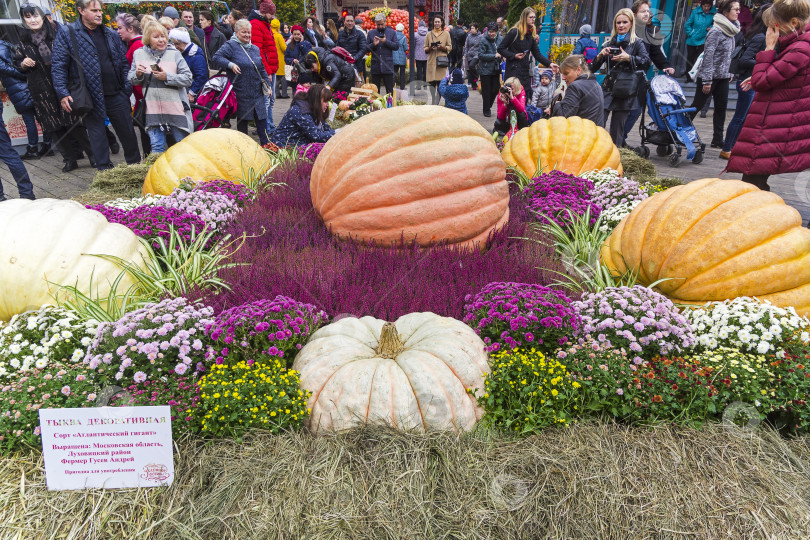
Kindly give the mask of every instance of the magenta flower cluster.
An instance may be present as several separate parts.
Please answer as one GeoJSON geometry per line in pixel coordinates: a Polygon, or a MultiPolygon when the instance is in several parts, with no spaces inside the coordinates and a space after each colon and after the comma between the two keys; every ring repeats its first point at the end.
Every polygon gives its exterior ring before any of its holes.
{"type": "Polygon", "coordinates": [[[489,352],[496,351],[505,346],[513,349],[520,346],[531,346],[547,352],[552,352],[569,341],[579,327],[579,319],[577,313],[572,307],[572,301],[564,293],[541,285],[509,282],[494,282],[487,285],[475,295],[467,295],[463,321],[472,327],[483,339],[489,352]]]}
{"type": "Polygon", "coordinates": [[[568,211],[577,216],[582,216],[590,207],[591,224],[595,223],[602,209],[591,201],[591,192],[594,186],[590,180],[567,174],[555,170],[535,178],[524,190],[529,209],[538,215],[542,223],[546,223],[549,219],[562,227],[567,227],[570,221],[568,211]]]}
{"type": "Polygon", "coordinates": [[[189,376],[205,369],[204,361],[211,349],[204,329],[212,324],[213,308],[191,303],[181,297],[147,305],[142,308],[129,313],[114,323],[102,323],[84,358],[84,363],[97,372],[99,381],[104,384],[128,385],[161,378],[172,374],[189,376]]]}
{"type": "Polygon", "coordinates": [[[194,186],[193,191],[198,192],[220,195],[227,197],[236,203],[240,208],[244,208],[246,204],[254,198],[255,194],[252,190],[241,184],[237,184],[223,179],[218,179],[199,183],[194,186]]]}
{"type": "Polygon", "coordinates": [[[87,208],[98,211],[111,223],[119,223],[131,229],[136,235],[149,241],[156,250],[159,246],[158,238],[162,238],[168,243],[171,226],[185,241],[190,241],[205,229],[205,223],[202,218],[178,208],[169,208],[162,206],[140,206],[130,210],[125,210],[99,205],[88,205],[87,208]]]}
{"type": "Polygon", "coordinates": [[[257,355],[285,358],[290,365],[295,354],[319,326],[328,320],[327,314],[313,305],[300,302],[285,296],[278,295],[273,300],[263,299],[247,303],[225,310],[206,326],[206,333],[215,343],[215,349],[209,352],[209,359],[220,365],[229,357],[242,356],[241,360],[254,361],[257,355]]]}
{"type": "Polygon", "coordinates": [[[298,147],[299,155],[303,158],[313,161],[315,160],[323,148],[325,143],[310,143],[310,144],[303,146],[298,147]]]}
{"type": "Polygon", "coordinates": [[[638,364],[657,355],[666,355],[683,351],[696,345],[696,338],[688,321],[667,297],[647,287],[637,285],[632,287],[613,287],[594,293],[586,293],[581,300],[573,303],[573,307],[581,314],[582,324],[579,334],[579,343],[583,344],[589,341],[595,341],[613,348],[625,350],[629,355],[634,355],[633,361],[638,364]]]}

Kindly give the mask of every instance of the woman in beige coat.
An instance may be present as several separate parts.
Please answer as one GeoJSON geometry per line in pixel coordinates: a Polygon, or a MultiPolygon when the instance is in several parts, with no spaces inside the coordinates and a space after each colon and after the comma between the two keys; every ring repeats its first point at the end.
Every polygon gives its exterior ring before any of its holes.
{"type": "Polygon", "coordinates": [[[448,62],[448,54],[452,48],[452,44],[450,34],[444,30],[443,20],[440,16],[436,16],[433,21],[433,29],[425,38],[424,52],[428,55],[426,77],[427,81],[430,85],[431,103],[437,105],[442,96],[437,96],[438,83],[447,76],[447,66],[441,67],[437,67],[437,57],[444,57],[448,62]]]}

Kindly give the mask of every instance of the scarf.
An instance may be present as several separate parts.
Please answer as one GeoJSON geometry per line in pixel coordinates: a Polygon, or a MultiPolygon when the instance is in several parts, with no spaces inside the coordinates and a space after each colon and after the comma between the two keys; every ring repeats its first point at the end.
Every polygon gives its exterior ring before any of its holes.
{"type": "Polygon", "coordinates": [[[52,54],[51,45],[46,41],[47,33],[44,27],[36,32],[32,32],[31,36],[32,42],[37,48],[42,61],[45,66],[50,66],[52,61],[52,54]]]}
{"type": "Polygon", "coordinates": [[[243,43],[237,36],[235,32],[230,39],[230,41],[233,41],[237,43],[245,49],[246,51],[250,49],[251,43],[247,43],[247,44],[243,43]]]}
{"type": "MultiPolygon", "coordinates": [[[[167,81],[162,81],[150,76],[143,99],[146,104],[146,127],[157,128],[167,132],[170,127],[176,127],[188,133],[193,132],[189,125],[190,114],[187,114],[188,106],[185,100],[185,90],[179,91],[177,87],[169,86],[167,81]]],[[[177,75],[178,65],[182,60],[182,54],[170,44],[162,52],[145,45],[134,52],[133,63],[159,64],[160,68],[168,74],[177,75]]]]}
{"type": "Polygon", "coordinates": [[[650,24],[644,25],[640,24],[636,20],[635,32],[637,37],[646,43],[651,46],[661,46],[665,40],[665,36],[663,36],[657,26],[650,24]]]}
{"type": "Polygon", "coordinates": [[[623,41],[628,40],[629,43],[629,33],[626,34],[617,34],[616,36],[616,40],[617,44],[622,42],[623,41]]]}
{"type": "Polygon", "coordinates": [[[721,30],[725,35],[729,37],[733,37],[740,32],[740,28],[738,23],[730,20],[725,16],[719,13],[716,13],[713,18],[714,25],[713,26],[721,30]]]}
{"type": "Polygon", "coordinates": [[[205,36],[205,42],[207,46],[210,42],[210,39],[214,28],[213,24],[203,29],[205,36]]]}

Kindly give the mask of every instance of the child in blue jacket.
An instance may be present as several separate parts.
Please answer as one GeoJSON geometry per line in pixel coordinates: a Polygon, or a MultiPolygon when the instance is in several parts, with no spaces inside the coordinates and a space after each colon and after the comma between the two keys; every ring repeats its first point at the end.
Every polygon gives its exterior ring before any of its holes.
{"type": "Polygon", "coordinates": [[[466,102],[469,96],[469,91],[465,83],[461,69],[456,68],[451,72],[449,76],[444,78],[439,85],[439,93],[445,100],[445,106],[449,108],[457,110],[467,115],[467,109],[466,102]]]}

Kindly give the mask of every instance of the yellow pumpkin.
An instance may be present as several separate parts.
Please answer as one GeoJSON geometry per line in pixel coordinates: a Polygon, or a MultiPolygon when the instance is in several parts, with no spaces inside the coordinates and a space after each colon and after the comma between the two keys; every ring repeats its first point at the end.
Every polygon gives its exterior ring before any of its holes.
{"type": "Polygon", "coordinates": [[[666,279],[655,287],[679,303],[700,303],[730,299],[742,296],[754,296],[782,307],[792,306],[802,315],[810,315],[810,230],[803,228],[800,214],[774,193],[761,191],[752,185],[738,180],[703,179],[669,189],[644,200],[617,227],[601,249],[602,259],[611,270],[621,274],[631,268],[638,270],[640,283],[647,284],[666,279]]]}
{"type": "Polygon", "coordinates": [[[143,188],[143,194],[155,194],[168,195],[179,185],[179,181],[185,177],[190,177],[196,181],[207,181],[217,179],[223,179],[239,184],[250,168],[256,171],[267,171],[271,165],[270,157],[251,137],[236,130],[217,128],[195,132],[171,147],[158,158],[147,173],[143,188]]]}
{"type": "Polygon", "coordinates": [[[577,117],[565,118],[559,116],[534,122],[531,126],[520,130],[505,144],[501,154],[506,164],[518,168],[531,177],[539,170],[545,173],[555,169],[569,174],[578,175],[589,171],[609,168],[622,172],[619,149],[614,145],[608,132],[591,121],[577,117]]]}
{"type": "Polygon", "coordinates": [[[378,88],[375,84],[369,83],[365,83],[367,84],[363,84],[361,88],[364,89],[368,89],[372,90],[373,93],[378,93],[378,88]]]}

